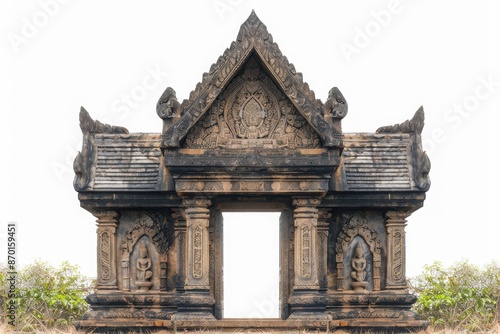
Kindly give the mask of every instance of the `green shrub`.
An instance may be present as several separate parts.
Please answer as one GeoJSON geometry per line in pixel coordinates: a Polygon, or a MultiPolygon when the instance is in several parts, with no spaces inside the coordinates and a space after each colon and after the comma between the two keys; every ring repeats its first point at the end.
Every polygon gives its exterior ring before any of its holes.
{"type": "MultiPolygon", "coordinates": [[[[76,319],[82,316],[89,308],[84,298],[91,292],[92,281],[81,274],[78,267],[65,262],[56,268],[45,262],[36,261],[18,271],[16,284],[17,292],[15,300],[16,310],[16,329],[21,330],[45,330],[49,328],[67,328],[76,319]]],[[[6,317],[7,295],[2,290],[1,301],[3,306],[2,319],[4,323],[9,321],[6,317]]],[[[4,264],[1,268],[0,278],[5,281],[8,270],[4,264]]]]}
{"type": "Polygon", "coordinates": [[[468,331],[484,331],[489,329],[498,322],[498,312],[500,284],[500,265],[494,262],[485,267],[481,268],[466,261],[456,263],[447,269],[439,261],[424,267],[423,273],[410,281],[410,285],[419,298],[413,307],[423,320],[429,320],[432,326],[436,328],[449,328],[468,331]]]}

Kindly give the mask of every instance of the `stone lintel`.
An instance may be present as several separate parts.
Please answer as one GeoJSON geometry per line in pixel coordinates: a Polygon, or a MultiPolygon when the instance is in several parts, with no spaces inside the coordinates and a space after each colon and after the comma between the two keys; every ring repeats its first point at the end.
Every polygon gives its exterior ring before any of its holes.
{"type": "Polygon", "coordinates": [[[288,150],[284,149],[266,150],[212,150],[203,150],[181,149],[179,150],[165,151],[164,158],[165,165],[174,176],[180,173],[196,173],[209,169],[211,173],[225,173],[233,175],[239,172],[243,172],[247,174],[254,171],[259,173],[260,175],[280,173],[291,173],[295,174],[314,173],[323,173],[331,175],[340,164],[340,149],[316,149],[288,150]]]}
{"type": "Polygon", "coordinates": [[[216,195],[231,194],[256,194],[263,195],[267,194],[272,195],[297,195],[306,193],[315,194],[319,196],[326,194],[329,184],[329,176],[319,177],[295,176],[277,176],[273,177],[262,175],[264,176],[246,177],[239,178],[232,176],[209,177],[195,176],[187,177],[183,176],[179,177],[175,180],[175,186],[176,190],[181,196],[198,194],[202,192],[206,194],[216,195]]]}
{"type": "Polygon", "coordinates": [[[368,192],[364,191],[334,192],[330,191],[322,200],[321,206],[325,207],[347,209],[351,208],[356,209],[361,207],[368,208],[377,208],[381,209],[394,208],[394,210],[403,210],[414,211],[422,207],[425,199],[425,192],[405,191],[372,191],[368,192]]]}
{"type": "Polygon", "coordinates": [[[128,210],[136,208],[141,210],[156,209],[164,209],[168,207],[177,207],[182,206],[182,201],[174,191],[169,192],[149,191],[125,192],[95,191],[90,192],[80,192],[78,198],[82,207],[94,214],[96,210],[113,210],[126,209],[128,210]]]}

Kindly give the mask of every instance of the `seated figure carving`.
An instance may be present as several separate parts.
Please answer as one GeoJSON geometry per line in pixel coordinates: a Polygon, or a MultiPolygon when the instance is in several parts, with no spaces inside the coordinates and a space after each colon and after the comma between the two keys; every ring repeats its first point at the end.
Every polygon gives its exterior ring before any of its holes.
{"type": "Polygon", "coordinates": [[[365,281],[366,277],[366,260],[363,256],[364,250],[360,242],[355,249],[353,260],[352,258],[351,265],[353,270],[351,273],[351,277],[355,281],[351,283],[352,287],[355,291],[361,291],[366,289],[368,282],[365,281]]]}
{"type": "Polygon", "coordinates": [[[154,273],[150,270],[152,267],[152,262],[149,257],[147,248],[144,241],[138,246],[139,252],[139,257],[137,260],[137,279],[136,284],[140,290],[149,290],[154,283],[150,281],[154,273]]]}

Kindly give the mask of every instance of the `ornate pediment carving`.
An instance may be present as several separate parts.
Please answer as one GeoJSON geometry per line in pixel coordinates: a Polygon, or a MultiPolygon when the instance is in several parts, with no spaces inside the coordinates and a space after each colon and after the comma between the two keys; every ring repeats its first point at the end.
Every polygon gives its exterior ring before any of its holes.
{"type": "MultiPolygon", "coordinates": [[[[174,120],[165,118],[162,146],[166,148],[179,148],[184,140],[189,147],[200,147],[217,145],[211,142],[207,145],[207,141],[222,137],[220,133],[216,135],[213,131],[221,131],[220,127],[216,125],[221,112],[229,118],[224,120],[234,139],[245,139],[248,144],[250,140],[268,138],[277,139],[268,143],[261,141],[256,144],[275,145],[279,141],[275,136],[283,114],[285,120],[290,126],[283,124],[281,129],[288,132],[283,146],[302,147],[315,147],[338,148],[342,146],[340,120],[345,115],[347,106],[338,108],[335,103],[329,102],[326,111],[323,103],[315,98],[315,94],[303,80],[302,76],[280,51],[278,46],[273,40],[266,27],[252,10],[250,17],[242,24],[237,38],[203,77],[202,82],[198,83],[188,100],[184,100],[180,107],[180,117],[174,120]],[[240,86],[230,88],[244,67],[254,62],[260,63],[258,67],[242,73],[239,78],[246,81],[243,91],[234,92],[240,86]],[[259,75],[259,71],[266,74],[268,81],[273,81],[274,88],[266,87],[265,82],[251,84],[251,75],[259,75]],[[198,137],[198,143],[193,143],[193,133],[200,131],[199,125],[205,129],[202,134],[203,138],[198,137]],[[224,105],[221,110],[220,102],[225,99],[219,97],[225,94],[226,103],[236,103],[240,109],[236,111],[232,109],[235,105],[224,105]],[[243,101],[235,100],[228,101],[227,89],[234,93],[233,98],[247,98],[243,101]],[[321,143],[316,143],[309,128],[313,130],[321,143]],[[260,88],[261,98],[255,96],[260,88]],[[267,94],[271,100],[266,100],[262,96],[267,94]],[[265,108],[271,104],[274,109],[270,110],[265,108]],[[229,108],[236,114],[227,114],[229,108]],[[324,112],[328,114],[328,120],[325,120],[324,112]],[[275,94],[278,87],[281,94],[275,94]]],[[[235,142],[234,147],[243,144],[235,142]]]]}
{"type": "Polygon", "coordinates": [[[243,69],[231,82],[226,89],[214,102],[210,108],[190,130],[187,135],[184,142],[183,148],[208,149],[219,147],[234,149],[259,147],[257,148],[316,148],[320,146],[320,138],[293,104],[266,73],[257,59],[252,55],[246,63],[243,69]]]}

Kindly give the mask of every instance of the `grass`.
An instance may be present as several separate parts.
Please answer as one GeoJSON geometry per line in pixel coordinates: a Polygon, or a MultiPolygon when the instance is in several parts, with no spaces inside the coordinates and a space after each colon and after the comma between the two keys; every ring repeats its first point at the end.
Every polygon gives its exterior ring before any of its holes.
{"type": "MultiPolygon", "coordinates": [[[[269,331],[257,330],[242,331],[230,331],[226,332],[205,330],[183,331],[179,331],[176,333],[184,333],[186,334],[193,333],[214,334],[219,333],[223,334],[231,333],[235,334],[240,333],[278,334],[300,334],[321,333],[350,334],[350,332],[343,330],[337,330],[328,332],[322,331],[303,331],[299,330],[295,331],[269,331]]],[[[74,327],[70,326],[66,329],[48,329],[44,331],[29,331],[13,330],[12,327],[6,324],[0,324],[0,333],[11,334],[31,333],[42,334],[86,334],[86,332],[76,330],[74,327]]],[[[446,329],[440,329],[430,328],[426,330],[417,332],[414,334],[466,334],[471,333],[464,330],[446,329]]],[[[478,334],[500,334],[500,323],[489,331],[477,332],[474,332],[478,334]]],[[[160,330],[158,331],[152,331],[146,333],[155,334],[170,334],[175,332],[167,330],[160,330]]],[[[366,333],[370,334],[370,332],[366,333]]]]}

